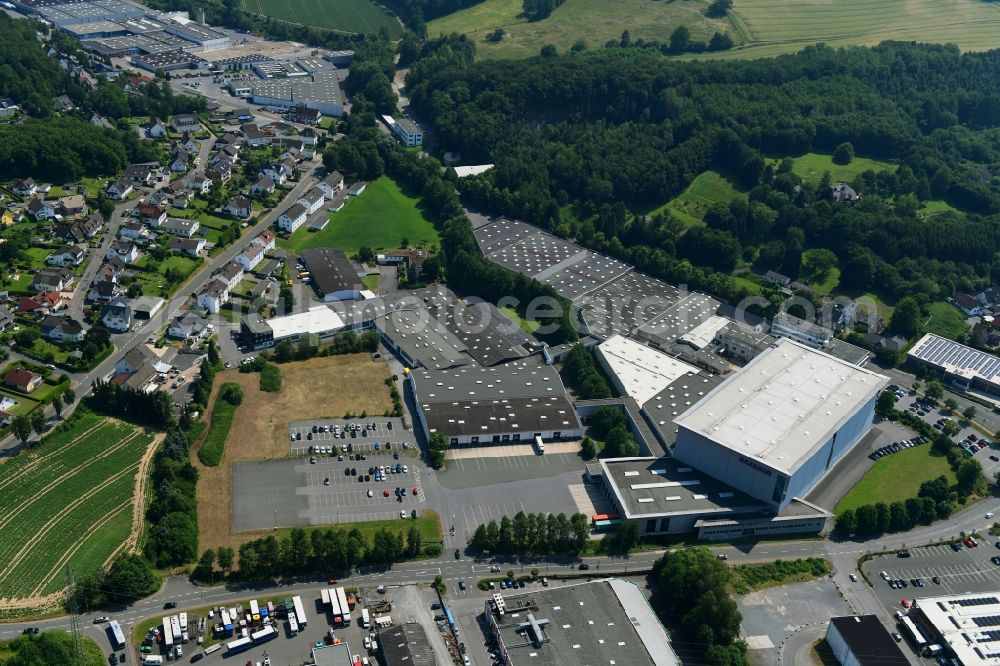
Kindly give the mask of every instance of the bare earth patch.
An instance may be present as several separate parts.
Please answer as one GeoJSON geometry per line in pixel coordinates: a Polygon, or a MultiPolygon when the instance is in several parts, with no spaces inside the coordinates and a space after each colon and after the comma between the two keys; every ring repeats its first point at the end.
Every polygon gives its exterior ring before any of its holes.
{"type": "MultiPolygon", "coordinates": [[[[226,443],[222,465],[207,468],[197,460],[196,450],[191,451],[193,463],[199,470],[198,495],[199,551],[226,546],[238,549],[239,545],[259,537],[264,533],[233,533],[232,527],[231,493],[232,483],[231,464],[235,462],[289,457],[288,422],[299,419],[343,417],[347,412],[381,415],[393,407],[384,379],[391,375],[385,361],[373,360],[366,354],[317,358],[281,365],[282,387],[279,392],[270,393],[259,391],[259,373],[240,373],[236,368],[217,373],[210,404],[214,405],[220,386],[227,382],[237,383],[243,388],[245,397],[234,417],[226,443]]],[[[211,411],[209,407],[205,416],[206,423],[211,411]]]]}

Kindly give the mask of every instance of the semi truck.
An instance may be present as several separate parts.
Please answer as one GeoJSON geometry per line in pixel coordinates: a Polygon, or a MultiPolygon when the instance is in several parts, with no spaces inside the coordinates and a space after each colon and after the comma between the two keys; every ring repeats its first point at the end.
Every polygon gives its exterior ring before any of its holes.
{"type": "Polygon", "coordinates": [[[296,618],[300,627],[305,628],[308,622],[306,615],[305,609],[300,596],[293,596],[293,604],[296,618]]]}

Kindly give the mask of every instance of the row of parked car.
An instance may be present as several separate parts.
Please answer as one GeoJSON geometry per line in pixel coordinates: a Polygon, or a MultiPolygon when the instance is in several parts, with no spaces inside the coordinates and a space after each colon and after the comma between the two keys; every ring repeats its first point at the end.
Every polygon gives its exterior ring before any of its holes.
{"type": "Polygon", "coordinates": [[[923,444],[928,442],[927,436],[918,436],[908,440],[904,440],[892,443],[874,451],[867,456],[872,460],[875,461],[883,457],[917,445],[923,444]]]}

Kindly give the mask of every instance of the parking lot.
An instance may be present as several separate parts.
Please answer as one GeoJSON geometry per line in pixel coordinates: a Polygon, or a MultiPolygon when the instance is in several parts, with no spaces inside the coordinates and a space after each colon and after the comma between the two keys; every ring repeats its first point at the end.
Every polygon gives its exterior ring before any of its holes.
{"type": "Polygon", "coordinates": [[[931,407],[918,396],[906,394],[898,400],[896,406],[897,410],[906,410],[910,411],[934,427],[936,432],[940,432],[941,428],[936,426],[941,419],[952,419],[959,427],[958,433],[951,439],[960,445],[966,443],[964,447],[982,464],[986,478],[992,478],[996,471],[1000,470],[1000,451],[995,443],[988,439],[984,440],[982,433],[968,425],[961,415],[940,407],[931,407]],[[985,440],[986,446],[981,445],[985,440]]]}
{"type": "Polygon", "coordinates": [[[1000,566],[991,561],[991,557],[1000,557],[1000,549],[995,544],[1000,542],[994,540],[977,540],[978,546],[974,547],[958,544],[954,547],[947,544],[904,549],[910,556],[901,558],[897,553],[879,556],[863,565],[864,571],[873,584],[875,593],[890,613],[903,609],[902,600],[946,594],[994,591],[1000,587],[1000,566]],[[889,581],[903,581],[894,588],[889,581]],[[880,573],[885,572],[888,580],[880,573]]]}
{"type": "Polygon", "coordinates": [[[305,455],[311,453],[316,446],[328,446],[346,452],[382,450],[386,446],[407,449],[415,447],[415,439],[412,431],[406,429],[402,418],[368,417],[347,420],[339,419],[321,419],[291,422],[288,427],[291,455],[305,455]]]}

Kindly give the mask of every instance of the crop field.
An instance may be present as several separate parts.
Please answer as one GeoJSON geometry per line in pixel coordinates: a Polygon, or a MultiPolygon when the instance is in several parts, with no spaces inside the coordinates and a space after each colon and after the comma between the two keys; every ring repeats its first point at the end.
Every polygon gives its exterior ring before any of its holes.
{"type": "Polygon", "coordinates": [[[580,39],[590,48],[600,48],[609,40],[619,40],[624,30],[628,30],[633,41],[639,39],[667,42],[672,31],[681,24],[690,28],[693,39],[708,41],[715,31],[727,32],[736,37],[728,19],[709,19],[704,15],[709,0],[674,0],[670,2],[652,2],[648,0],[620,0],[611,6],[601,0],[568,0],[545,19],[531,23],[524,17],[522,0],[485,0],[473,6],[429,22],[427,29],[429,37],[454,32],[466,33],[476,41],[478,57],[489,59],[510,59],[537,56],[544,45],[552,44],[561,52],[567,51],[580,39]],[[507,35],[500,43],[486,41],[486,36],[497,28],[503,28],[507,35]]]}
{"type": "Polygon", "coordinates": [[[341,32],[360,33],[375,33],[384,27],[394,39],[401,34],[400,24],[392,14],[369,0],[242,0],[241,5],[244,10],[251,13],[268,16],[284,22],[341,32]]]}
{"type": "Polygon", "coordinates": [[[76,418],[66,429],[47,437],[39,447],[6,463],[0,481],[0,504],[7,509],[0,517],[0,596],[9,612],[40,608],[54,603],[64,586],[65,567],[71,565],[76,576],[84,575],[101,566],[124,546],[134,546],[134,500],[153,437],[130,425],[89,414],[76,418]]]}

